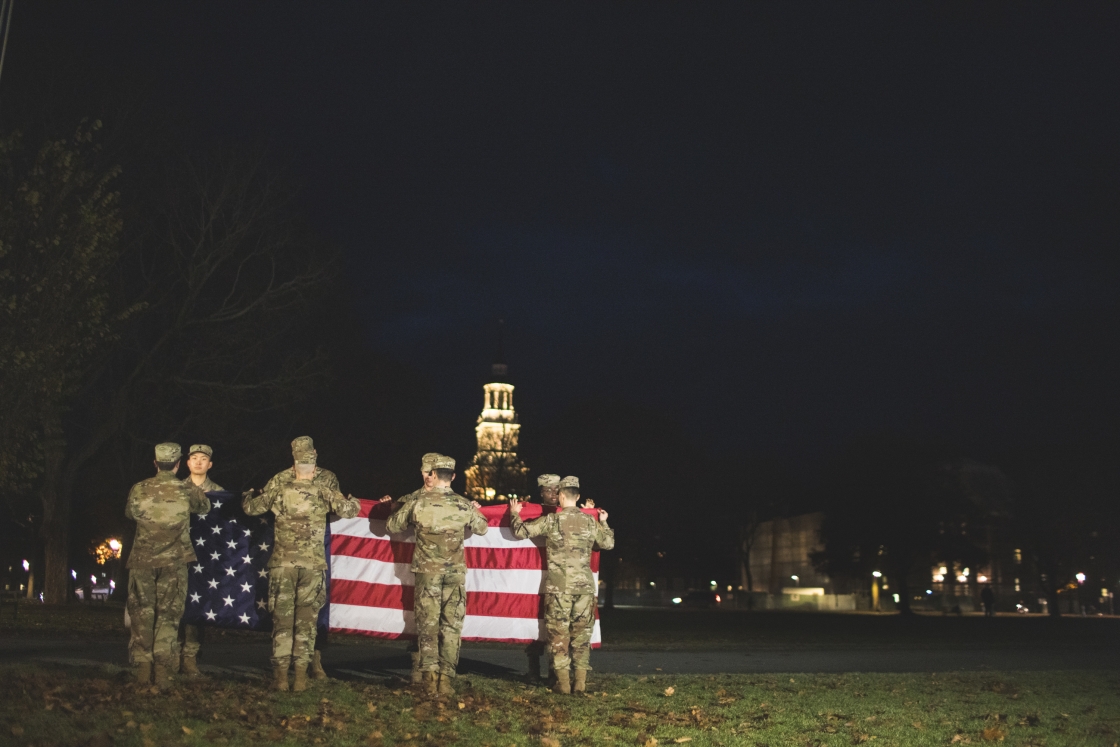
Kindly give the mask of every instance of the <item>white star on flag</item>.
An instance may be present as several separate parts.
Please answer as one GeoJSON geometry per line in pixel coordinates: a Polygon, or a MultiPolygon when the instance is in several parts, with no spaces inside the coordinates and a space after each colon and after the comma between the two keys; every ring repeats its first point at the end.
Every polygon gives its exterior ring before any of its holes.
{"type": "Polygon", "coordinates": [[[202,568],[201,564],[196,564],[194,567],[194,572],[197,573],[202,573],[203,568],[202,568]]]}
{"type": "Polygon", "coordinates": [[[224,570],[226,570],[226,574],[229,576],[235,576],[235,572],[233,568],[232,567],[228,567],[224,570]]]}
{"type": "Polygon", "coordinates": [[[196,603],[200,601],[201,597],[198,593],[192,593],[190,596],[192,602],[196,603]]]}
{"type": "Polygon", "coordinates": [[[258,573],[259,577],[264,578],[266,578],[268,574],[266,569],[262,568],[258,573]]]}
{"type": "Polygon", "coordinates": [[[262,542],[258,545],[262,551],[266,551],[270,548],[269,547],[268,543],[262,542]]]}
{"type": "Polygon", "coordinates": [[[251,563],[251,558],[247,555],[241,558],[243,564],[247,563],[251,563]]]}
{"type": "Polygon", "coordinates": [[[249,616],[246,614],[241,614],[238,619],[243,623],[246,624],[250,623],[249,622],[249,616]]]}
{"type": "Polygon", "coordinates": [[[205,544],[205,539],[204,539],[200,537],[195,541],[196,545],[200,546],[204,546],[205,544]]]}
{"type": "Polygon", "coordinates": [[[237,545],[236,541],[231,540],[227,542],[227,546],[231,549],[235,549],[237,545]]]}
{"type": "Polygon", "coordinates": [[[224,600],[225,606],[232,606],[233,602],[234,601],[232,597],[228,596],[222,599],[224,600]]]}
{"type": "Polygon", "coordinates": [[[252,585],[246,582],[241,585],[241,588],[243,592],[252,592],[252,585]]]}
{"type": "Polygon", "coordinates": [[[262,609],[262,610],[266,609],[267,605],[265,601],[263,600],[257,600],[256,604],[257,604],[258,609],[262,609]]]}
{"type": "Polygon", "coordinates": [[[215,620],[217,615],[213,612],[208,610],[205,614],[208,620],[215,620]]]}
{"type": "Polygon", "coordinates": [[[247,529],[246,529],[242,531],[244,532],[244,534],[246,537],[251,536],[251,530],[247,529]]]}
{"type": "Polygon", "coordinates": [[[220,534],[221,530],[220,526],[214,526],[212,529],[212,533],[215,534],[220,534]]]}
{"type": "Polygon", "coordinates": [[[217,580],[210,579],[208,582],[209,587],[215,589],[219,586],[217,580]]]}
{"type": "Polygon", "coordinates": [[[215,508],[221,508],[223,504],[220,500],[214,500],[211,505],[215,508]]]}
{"type": "Polygon", "coordinates": [[[211,555],[212,560],[219,560],[221,556],[219,552],[214,551],[211,555]]]}

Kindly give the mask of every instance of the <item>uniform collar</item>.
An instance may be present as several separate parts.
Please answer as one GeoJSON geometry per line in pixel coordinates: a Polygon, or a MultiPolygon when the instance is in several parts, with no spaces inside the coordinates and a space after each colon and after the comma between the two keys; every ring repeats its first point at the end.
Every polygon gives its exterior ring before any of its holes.
{"type": "Polygon", "coordinates": [[[175,472],[170,470],[166,471],[162,471],[157,472],[156,477],[157,479],[165,481],[172,480],[178,481],[175,472]]]}

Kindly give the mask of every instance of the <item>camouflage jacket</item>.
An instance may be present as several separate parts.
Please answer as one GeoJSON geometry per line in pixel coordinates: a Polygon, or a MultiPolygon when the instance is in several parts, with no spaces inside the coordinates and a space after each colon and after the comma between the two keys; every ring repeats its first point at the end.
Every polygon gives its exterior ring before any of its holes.
{"type": "MultiPolygon", "coordinates": [[[[201,488],[204,492],[224,492],[224,488],[215,482],[207,475],[202,484],[197,487],[201,488]]],[[[189,473],[183,482],[189,486],[194,486],[194,484],[189,473]]]]}
{"type": "MultiPolygon", "coordinates": [[[[332,471],[316,467],[316,471],[311,481],[316,485],[323,487],[330,491],[336,491],[341,492],[338,479],[332,471]]],[[[278,473],[272,477],[261,491],[262,495],[268,493],[272,490],[290,484],[296,480],[294,466],[278,473]]]]}
{"type": "Polygon", "coordinates": [[[328,514],[333,512],[344,518],[352,518],[360,512],[360,504],[357,499],[345,497],[339,492],[317,484],[312,480],[295,480],[254,497],[244,497],[242,505],[246,515],[259,515],[269,511],[275,515],[274,544],[268,567],[299,567],[314,570],[325,570],[324,539],[328,514]]]}
{"type": "Polygon", "coordinates": [[[546,540],[548,569],[545,583],[544,594],[596,594],[597,589],[590,565],[591,554],[595,544],[604,551],[614,548],[614,533],[605,520],[601,521],[575,507],[559,509],[555,512],[527,522],[522,522],[518,515],[511,514],[510,527],[515,537],[525,539],[543,536],[546,540]]]}
{"type": "Polygon", "coordinates": [[[413,573],[465,573],[464,547],[465,529],[469,529],[476,534],[482,535],[487,532],[488,526],[486,519],[467,499],[455,493],[449,488],[422,488],[411,505],[405,504],[388,519],[386,527],[389,532],[402,532],[409,526],[415,527],[415,545],[411,567],[413,573]]]}
{"type": "Polygon", "coordinates": [[[210,509],[210,503],[204,491],[192,485],[186,485],[171,471],[166,471],[133,485],[127,498],[125,516],[137,523],[136,535],[127,564],[128,568],[151,568],[183,565],[197,561],[189,533],[191,513],[206,514],[210,509]]]}

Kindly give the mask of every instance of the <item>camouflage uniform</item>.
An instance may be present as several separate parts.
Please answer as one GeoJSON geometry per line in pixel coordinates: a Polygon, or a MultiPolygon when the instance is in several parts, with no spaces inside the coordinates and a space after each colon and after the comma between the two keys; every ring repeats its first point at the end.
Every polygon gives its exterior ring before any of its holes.
{"type": "MultiPolygon", "coordinates": [[[[393,514],[387,522],[387,531],[395,533],[403,532],[408,526],[415,527],[415,545],[411,567],[415,576],[414,599],[414,613],[420,653],[419,668],[422,672],[439,672],[442,677],[454,677],[459,655],[461,630],[465,611],[465,589],[464,530],[468,528],[476,534],[485,534],[488,528],[485,517],[465,498],[444,487],[424,488],[411,505],[393,514]]],[[[448,459],[452,470],[455,461],[448,459]]]]}
{"type": "MultiPolygon", "coordinates": [[[[411,668],[410,679],[413,684],[421,684],[421,671],[419,667],[419,648],[417,640],[409,641],[407,648],[411,659],[411,668]]],[[[422,488],[400,497],[394,500],[391,510],[391,514],[407,510],[419,496],[424,488],[422,488]]],[[[433,470],[435,461],[445,457],[438,453],[433,452],[422,455],[421,472],[425,477],[433,470]]],[[[374,519],[371,516],[371,532],[374,519]]]]}
{"type": "Polygon", "coordinates": [[[575,507],[560,507],[556,512],[524,523],[517,514],[511,515],[510,528],[515,537],[525,539],[542,536],[546,538],[548,569],[545,582],[545,619],[553,668],[558,672],[573,666],[577,670],[589,670],[590,644],[594,624],[597,590],[590,566],[591,552],[597,544],[602,551],[614,548],[614,533],[605,521],[599,521],[575,507]]]}
{"type": "MultiPolygon", "coordinates": [[[[543,474],[538,476],[537,481],[538,485],[541,489],[541,506],[558,506],[558,490],[561,477],[555,474],[543,474]]],[[[528,672],[531,680],[540,680],[540,658],[545,654],[546,648],[545,641],[533,641],[527,645],[525,651],[528,662],[528,672]]]]}
{"type": "MultiPolygon", "coordinates": [[[[155,663],[158,668],[168,667],[173,662],[178,663],[178,628],[186,600],[188,565],[198,561],[189,534],[191,513],[205,514],[211,509],[209,500],[202,489],[184,484],[171,470],[158,472],[155,476],[132,486],[126,503],[125,516],[137,523],[136,535],[127,564],[129,578],[127,606],[131,621],[130,660],[133,664],[155,663]]],[[[156,460],[165,463],[178,461],[181,455],[179,444],[164,443],[156,447],[156,460]]]]}
{"type": "Polygon", "coordinates": [[[275,514],[274,547],[269,563],[269,609],[273,617],[273,666],[286,672],[292,662],[298,672],[306,672],[314,647],[318,614],[326,600],[324,538],[328,514],[335,513],[344,518],[352,518],[360,512],[360,502],[310,480],[282,480],[258,496],[247,495],[242,501],[246,515],[259,515],[269,511],[275,514]]]}
{"type": "MultiPolygon", "coordinates": [[[[184,673],[189,671],[196,672],[193,662],[197,657],[203,639],[202,626],[183,622],[180,627],[179,638],[181,645],[181,655],[183,660],[190,660],[192,664],[182,664],[184,673]]],[[[225,492],[224,488],[212,480],[207,473],[202,483],[196,486],[206,493],[217,492],[225,492]]],[[[188,460],[195,452],[201,452],[212,458],[213,454],[212,447],[202,444],[191,445],[188,451],[188,460]]],[[[190,473],[182,482],[189,487],[195,486],[190,473]]]]}

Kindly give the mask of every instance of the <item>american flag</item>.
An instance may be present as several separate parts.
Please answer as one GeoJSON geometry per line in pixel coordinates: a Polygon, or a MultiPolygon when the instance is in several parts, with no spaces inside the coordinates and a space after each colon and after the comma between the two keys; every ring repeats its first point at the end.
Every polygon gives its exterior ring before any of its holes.
{"type": "MultiPolygon", "coordinates": [[[[412,532],[390,536],[384,529],[391,505],[364,500],[358,517],[332,523],[330,545],[332,585],[330,590],[329,621],[331,630],[387,638],[415,638],[413,611],[414,576],[409,568],[414,545],[412,532]]],[[[464,640],[518,642],[524,643],[545,639],[541,590],[547,565],[543,539],[519,540],[510,532],[508,505],[482,507],[490,528],[485,536],[470,535],[465,544],[467,605],[462,635],[464,640]]],[[[524,504],[521,515],[526,522],[541,515],[541,505],[524,504]]],[[[601,640],[600,626],[597,618],[591,645],[598,647],[601,640]]],[[[598,580],[599,553],[595,551],[590,562],[593,573],[598,580]]],[[[589,513],[596,514],[596,509],[584,509],[589,513]]]]}
{"type": "Polygon", "coordinates": [[[246,516],[242,509],[240,495],[228,492],[208,492],[212,509],[206,514],[192,516],[190,534],[198,560],[190,566],[187,598],[183,618],[186,623],[249,630],[271,630],[271,618],[267,609],[268,589],[267,565],[273,545],[273,518],[271,512],[258,517],[246,516]]]}

